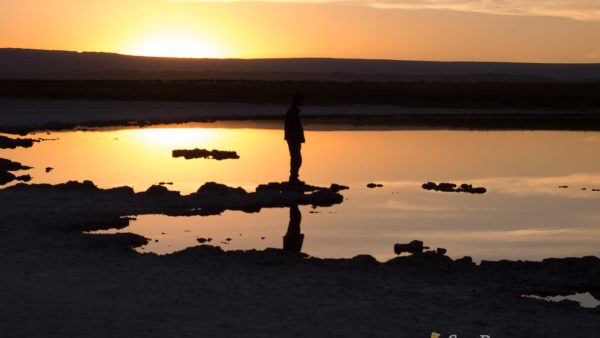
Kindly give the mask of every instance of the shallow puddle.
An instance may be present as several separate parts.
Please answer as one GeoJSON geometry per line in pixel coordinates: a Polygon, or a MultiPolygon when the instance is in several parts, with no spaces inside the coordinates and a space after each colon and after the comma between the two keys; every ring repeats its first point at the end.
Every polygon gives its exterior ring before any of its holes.
{"type": "MultiPolygon", "coordinates": [[[[333,182],[350,186],[350,190],[341,192],[345,197],[344,203],[328,208],[300,207],[301,216],[302,251],[318,257],[351,257],[358,254],[370,254],[381,260],[393,257],[393,245],[418,239],[430,246],[447,248],[451,257],[470,255],[477,259],[539,259],[549,257],[600,255],[600,192],[592,190],[600,188],[600,132],[390,130],[358,130],[343,126],[313,126],[307,132],[307,142],[303,148],[302,178],[310,184],[328,185],[333,182]],[[486,187],[488,192],[482,195],[428,191],[421,189],[421,184],[427,181],[465,183],[486,187]],[[368,189],[369,182],[382,183],[382,188],[368,189]]],[[[289,162],[286,145],[278,125],[252,123],[244,127],[208,124],[196,124],[89,132],[78,131],[42,133],[32,136],[59,139],[38,143],[29,149],[0,150],[0,156],[32,166],[33,183],[60,183],[70,180],[91,180],[103,188],[127,185],[139,192],[158,182],[173,182],[167,188],[188,193],[194,191],[205,182],[213,181],[252,190],[260,183],[286,180],[289,162]],[[199,148],[237,151],[241,158],[236,160],[216,160],[172,158],[171,150],[199,148]]],[[[119,231],[139,233],[153,241],[141,251],[168,253],[198,244],[197,237],[214,238],[212,243],[230,249],[281,247],[289,225],[290,209],[264,209],[256,214],[228,211],[219,216],[199,217],[169,217],[162,215],[140,215],[128,228],[119,231]]]]}

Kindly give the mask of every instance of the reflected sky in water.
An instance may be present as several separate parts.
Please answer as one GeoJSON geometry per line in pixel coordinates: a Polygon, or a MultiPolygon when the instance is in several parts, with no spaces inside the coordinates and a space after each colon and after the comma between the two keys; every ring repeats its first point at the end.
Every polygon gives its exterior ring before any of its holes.
{"type": "MultiPolygon", "coordinates": [[[[327,185],[334,182],[351,186],[351,190],[343,192],[345,203],[329,208],[300,207],[301,215],[302,251],[318,257],[351,257],[358,254],[371,254],[381,260],[393,257],[393,244],[418,239],[433,247],[445,247],[451,257],[470,255],[477,259],[538,259],[549,257],[600,255],[600,193],[591,190],[600,188],[600,133],[584,132],[508,131],[445,131],[427,130],[371,131],[365,130],[327,131],[309,130],[303,151],[304,165],[300,175],[310,184],[327,185]],[[489,193],[478,195],[425,191],[419,187],[426,181],[466,183],[487,187],[489,193]],[[384,187],[376,189],[365,188],[368,182],[384,183],[384,187]]],[[[35,167],[30,172],[36,182],[52,183],[89,179],[104,188],[128,185],[139,191],[159,182],[174,182],[169,188],[187,193],[194,191],[205,182],[214,181],[251,190],[260,183],[285,180],[288,174],[288,154],[282,131],[254,122],[251,128],[227,128],[210,124],[193,124],[113,131],[41,133],[35,136],[59,139],[38,143],[29,149],[0,150],[0,156],[35,167]],[[170,157],[172,149],[201,148],[237,151],[242,159],[218,161],[200,159],[190,160],[170,157]],[[46,173],[45,167],[54,167],[53,171],[46,173]]],[[[257,214],[229,211],[219,216],[199,217],[169,217],[162,215],[142,215],[126,229],[153,239],[142,251],[168,253],[198,244],[197,237],[214,238],[212,243],[231,249],[281,247],[289,224],[290,209],[266,209],[257,214]]]]}

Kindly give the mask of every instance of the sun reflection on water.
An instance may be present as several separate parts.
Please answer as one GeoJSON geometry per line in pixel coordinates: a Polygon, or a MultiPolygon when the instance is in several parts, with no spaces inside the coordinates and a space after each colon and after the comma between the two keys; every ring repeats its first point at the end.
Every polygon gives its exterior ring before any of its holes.
{"type": "Polygon", "coordinates": [[[144,128],[146,129],[129,130],[128,133],[130,135],[135,139],[152,147],[158,147],[174,149],[187,145],[201,145],[209,143],[212,144],[216,143],[227,137],[225,130],[200,128],[144,128]]]}

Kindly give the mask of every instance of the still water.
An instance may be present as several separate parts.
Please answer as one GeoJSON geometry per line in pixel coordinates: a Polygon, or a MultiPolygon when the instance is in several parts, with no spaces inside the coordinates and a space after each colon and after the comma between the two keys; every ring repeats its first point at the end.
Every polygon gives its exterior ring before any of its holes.
{"type": "MultiPolygon", "coordinates": [[[[313,126],[308,127],[301,178],[312,185],[328,185],[333,182],[350,186],[350,190],[344,191],[345,203],[328,208],[301,207],[300,236],[296,235],[303,252],[319,257],[351,257],[358,254],[370,254],[381,260],[393,257],[393,244],[418,239],[430,247],[445,247],[451,257],[473,256],[474,260],[491,259],[538,259],[553,257],[600,255],[600,193],[592,190],[600,188],[600,132],[395,130],[362,130],[347,126],[313,126]],[[465,183],[487,187],[488,193],[481,195],[436,192],[421,190],[421,184],[427,181],[465,183]],[[384,188],[368,189],[366,183],[382,183],[384,188]]],[[[39,143],[28,149],[0,150],[0,156],[34,167],[29,173],[34,177],[32,183],[59,183],[71,180],[91,180],[103,188],[127,185],[139,192],[158,182],[173,182],[169,189],[190,193],[206,182],[213,181],[250,190],[262,183],[286,180],[288,173],[289,158],[281,129],[270,123],[231,124],[189,124],[130,129],[42,133],[32,136],[56,139],[39,143]],[[234,150],[241,156],[239,160],[217,160],[171,158],[171,150],[197,148],[234,150]],[[55,168],[46,174],[45,167],[55,168]]],[[[210,238],[225,249],[262,249],[268,247],[281,247],[290,221],[290,208],[275,208],[251,214],[231,210],[218,216],[172,217],[161,215],[137,215],[137,220],[121,232],[133,232],[152,239],[151,243],[139,251],[166,254],[199,244],[197,238],[210,238]]]]}

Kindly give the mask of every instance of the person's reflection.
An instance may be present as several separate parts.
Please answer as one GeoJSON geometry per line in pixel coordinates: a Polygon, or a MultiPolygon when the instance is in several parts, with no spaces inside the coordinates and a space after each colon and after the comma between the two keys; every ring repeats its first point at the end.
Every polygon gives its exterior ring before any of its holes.
{"type": "Polygon", "coordinates": [[[290,206],[290,218],[288,228],[286,233],[283,239],[283,249],[287,251],[299,253],[302,248],[304,236],[301,232],[300,228],[302,216],[298,205],[290,206]]]}

